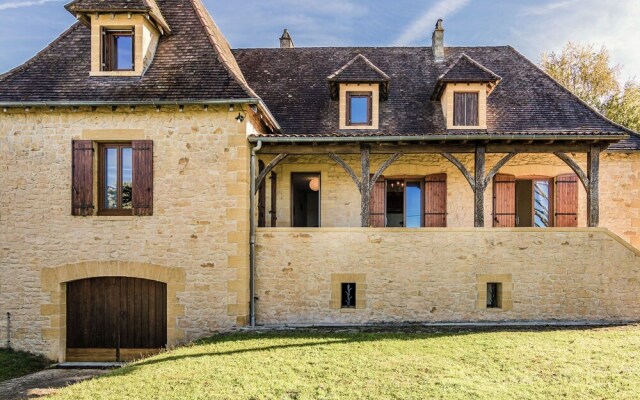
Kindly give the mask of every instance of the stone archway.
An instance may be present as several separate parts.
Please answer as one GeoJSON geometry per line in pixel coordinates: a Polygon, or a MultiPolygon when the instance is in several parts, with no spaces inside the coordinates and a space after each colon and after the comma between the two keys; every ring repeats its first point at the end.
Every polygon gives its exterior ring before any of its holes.
{"type": "Polygon", "coordinates": [[[166,283],[167,287],[167,341],[169,345],[174,345],[184,340],[184,330],[178,327],[178,318],[184,316],[185,310],[184,306],[178,302],[177,294],[185,290],[185,283],[186,275],[183,268],[167,267],[148,263],[113,261],[107,261],[99,262],[89,261],[49,268],[44,268],[41,273],[42,292],[47,298],[41,307],[41,317],[49,319],[49,326],[42,329],[42,339],[50,343],[48,354],[49,358],[64,361],[65,357],[66,343],[66,283],[82,279],[101,277],[122,277],[141,278],[166,283]]]}

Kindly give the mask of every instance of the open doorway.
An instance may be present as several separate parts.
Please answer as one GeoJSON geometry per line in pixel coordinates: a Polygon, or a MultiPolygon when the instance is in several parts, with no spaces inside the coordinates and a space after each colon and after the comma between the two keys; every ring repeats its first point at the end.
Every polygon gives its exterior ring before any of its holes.
{"type": "Polygon", "coordinates": [[[386,181],[386,227],[422,227],[422,182],[417,180],[391,179],[386,181]]]}
{"type": "Polygon", "coordinates": [[[292,227],[320,227],[320,173],[292,173],[291,177],[292,193],[292,227]]]}
{"type": "Polygon", "coordinates": [[[547,178],[537,179],[521,179],[517,178],[515,186],[516,210],[516,227],[549,227],[553,226],[552,211],[553,204],[552,189],[552,180],[547,178]]]}

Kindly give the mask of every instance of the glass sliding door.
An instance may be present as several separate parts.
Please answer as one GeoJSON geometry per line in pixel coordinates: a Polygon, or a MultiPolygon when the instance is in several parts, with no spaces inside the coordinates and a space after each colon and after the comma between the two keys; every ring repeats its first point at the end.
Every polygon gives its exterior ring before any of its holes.
{"type": "Polygon", "coordinates": [[[421,227],[422,225],[422,197],[421,182],[415,182],[407,181],[405,185],[406,200],[405,203],[405,226],[410,228],[421,227]]]}
{"type": "Polygon", "coordinates": [[[548,227],[552,226],[551,221],[550,204],[551,206],[550,195],[550,182],[547,180],[541,180],[537,181],[533,181],[533,213],[534,227],[548,227]]]}

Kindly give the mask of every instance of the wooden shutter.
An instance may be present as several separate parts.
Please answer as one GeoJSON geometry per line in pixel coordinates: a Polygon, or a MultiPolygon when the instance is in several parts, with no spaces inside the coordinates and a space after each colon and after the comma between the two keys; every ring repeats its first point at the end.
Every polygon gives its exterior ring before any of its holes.
{"type": "Polygon", "coordinates": [[[88,140],[77,140],[72,142],[72,215],[87,216],[93,214],[94,205],[93,204],[93,155],[94,151],[92,141],[88,140]]]}
{"type": "Polygon", "coordinates": [[[555,226],[560,227],[578,227],[578,177],[574,174],[557,175],[556,182],[556,189],[555,226]]]}
{"type": "Polygon", "coordinates": [[[424,208],[425,212],[424,223],[424,227],[447,227],[447,175],[443,173],[439,174],[429,175],[425,177],[424,195],[425,203],[424,208]]]}
{"type": "Polygon", "coordinates": [[[478,93],[454,93],[454,126],[478,126],[478,93]]]}
{"type": "Polygon", "coordinates": [[[374,184],[370,194],[370,223],[371,227],[386,227],[385,218],[385,197],[386,187],[384,179],[380,177],[374,184]]]}
{"type": "Polygon", "coordinates": [[[466,126],[478,126],[478,93],[466,93],[466,105],[465,109],[466,113],[466,126]]]}
{"type": "MultiPolygon", "coordinates": [[[[258,227],[266,227],[266,180],[263,179],[258,189],[258,227]]],[[[259,159],[259,174],[265,169],[265,165],[263,161],[259,159]]]]}
{"type": "Polygon", "coordinates": [[[270,176],[271,188],[271,208],[269,212],[270,214],[270,227],[276,227],[277,221],[277,174],[273,171],[270,176]]]}
{"type": "Polygon", "coordinates": [[[464,93],[454,93],[454,126],[465,126],[465,98],[464,93]]]}
{"type": "Polygon", "coordinates": [[[133,211],[133,215],[144,216],[148,216],[153,215],[153,141],[149,140],[132,141],[132,156],[133,160],[132,164],[133,172],[132,195],[133,211]]]}
{"type": "Polygon", "coordinates": [[[494,218],[493,225],[495,227],[516,227],[516,221],[515,182],[515,175],[496,174],[494,178],[493,193],[493,214],[494,218]]]}

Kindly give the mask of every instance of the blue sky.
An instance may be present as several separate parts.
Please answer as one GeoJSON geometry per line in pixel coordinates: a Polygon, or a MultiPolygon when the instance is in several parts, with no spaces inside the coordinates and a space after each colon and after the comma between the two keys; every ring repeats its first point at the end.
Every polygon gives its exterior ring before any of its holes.
{"type": "MultiPolygon", "coordinates": [[[[568,40],[607,46],[614,62],[624,65],[621,79],[640,78],[640,0],[421,0],[366,1],[360,0],[253,0],[236,1],[203,0],[233,47],[276,47],[283,28],[289,29],[297,46],[349,46],[430,45],[430,35],[437,18],[444,18],[445,45],[456,46],[493,45],[510,44],[537,63],[543,51],[559,50],[568,40]]],[[[65,0],[0,0],[0,71],[5,71],[23,62],[45,46],[75,21],[63,7],[65,0]]]]}

